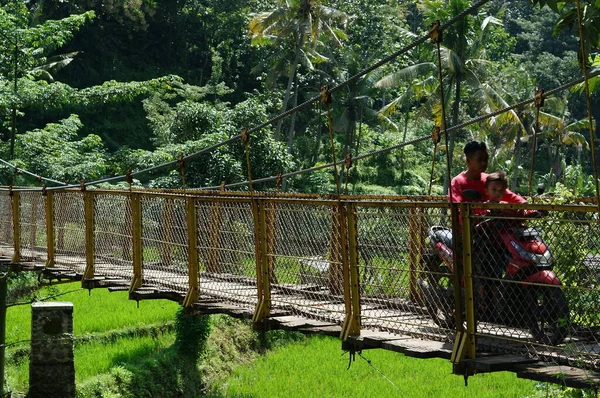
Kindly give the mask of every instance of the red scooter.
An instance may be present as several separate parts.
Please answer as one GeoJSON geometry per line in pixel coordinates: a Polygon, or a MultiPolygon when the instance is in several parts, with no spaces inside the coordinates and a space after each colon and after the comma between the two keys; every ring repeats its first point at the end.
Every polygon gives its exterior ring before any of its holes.
{"type": "MultiPolygon", "coordinates": [[[[537,215],[531,212],[527,213],[508,210],[497,212],[488,212],[489,217],[475,224],[472,231],[472,259],[475,299],[475,311],[478,321],[501,324],[528,329],[535,340],[543,344],[556,345],[562,343],[566,337],[569,318],[569,307],[559,279],[553,271],[554,259],[539,230],[527,227],[526,219],[537,215]]],[[[454,272],[452,234],[451,229],[440,226],[432,226],[428,232],[432,250],[424,255],[425,273],[418,281],[428,311],[435,323],[444,328],[455,328],[453,273],[454,272]]]]}

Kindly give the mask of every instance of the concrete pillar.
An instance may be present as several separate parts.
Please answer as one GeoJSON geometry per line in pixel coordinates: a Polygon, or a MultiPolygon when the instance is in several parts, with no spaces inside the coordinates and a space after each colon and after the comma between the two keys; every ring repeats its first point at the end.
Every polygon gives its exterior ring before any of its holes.
{"type": "Polygon", "coordinates": [[[74,357],[73,328],[73,304],[68,302],[49,302],[45,303],[32,303],[32,323],[30,365],[29,378],[29,389],[28,398],[56,397],[67,398],[75,398],[75,380],[74,357]]]}

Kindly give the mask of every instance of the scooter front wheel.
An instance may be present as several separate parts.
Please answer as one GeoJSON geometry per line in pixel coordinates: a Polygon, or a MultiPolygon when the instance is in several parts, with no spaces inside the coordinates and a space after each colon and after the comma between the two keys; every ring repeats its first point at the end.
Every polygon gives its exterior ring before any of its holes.
{"type": "Polygon", "coordinates": [[[530,316],[530,331],[535,340],[540,343],[553,346],[562,343],[566,337],[568,332],[569,316],[569,307],[563,290],[557,286],[530,286],[531,309],[530,316]]]}
{"type": "Polygon", "coordinates": [[[442,328],[449,329],[455,329],[456,325],[454,310],[454,290],[452,286],[444,286],[437,283],[434,284],[429,281],[419,278],[417,281],[423,295],[426,308],[430,316],[435,323],[442,328]]]}

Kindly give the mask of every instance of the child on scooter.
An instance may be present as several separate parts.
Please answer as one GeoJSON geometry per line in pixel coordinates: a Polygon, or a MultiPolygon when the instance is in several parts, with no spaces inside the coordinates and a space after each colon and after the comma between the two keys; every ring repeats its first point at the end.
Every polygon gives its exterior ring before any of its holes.
{"type": "MultiPolygon", "coordinates": [[[[489,203],[509,203],[503,200],[506,194],[508,184],[506,176],[503,171],[499,171],[487,175],[485,183],[485,191],[489,203]]],[[[547,214],[546,212],[534,210],[516,210],[506,209],[501,213],[505,216],[522,217],[522,216],[531,217],[538,217],[547,214]]]]}
{"type": "Polygon", "coordinates": [[[506,193],[507,187],[507,181],[505,173],[500,171],[489,174],[486,178],[485,185],[485,192],[488,198],[488,202],[495,203],[500,203],[506,193]]]}

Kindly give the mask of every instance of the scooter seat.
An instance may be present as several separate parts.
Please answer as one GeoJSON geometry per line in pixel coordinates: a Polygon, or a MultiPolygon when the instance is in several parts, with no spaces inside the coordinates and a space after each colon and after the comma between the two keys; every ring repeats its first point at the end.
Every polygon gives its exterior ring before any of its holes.
{"type": "Polygon", "coordinates": [[[517,239],[528,239],[541,237],[541,235],[540,231],[535,228],[516,228],[513,230],[517,239]]]}

